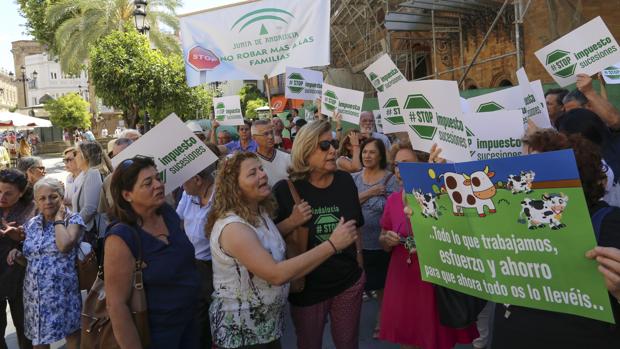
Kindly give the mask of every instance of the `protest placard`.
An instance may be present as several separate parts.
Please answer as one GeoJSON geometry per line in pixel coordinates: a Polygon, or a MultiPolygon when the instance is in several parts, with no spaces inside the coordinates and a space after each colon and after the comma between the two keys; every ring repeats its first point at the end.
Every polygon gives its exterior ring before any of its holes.
{"type": "Polygon", "coordinates": [[[522,113],[518,110],[500,110],[498,111],[479,113],[466,113],[463,115],[466,127],[469,147],[472,160],[480,160],[493,159],[518,156],[522,155],[522,144],[521,139],[524,132],[522,121],[522,113]]]}
{"type": "Polygon", "coordinates": [[[287,66],[301,67],[321,66],[330,64],[330,0],[264,0],[245,3],[192,13],[180,16],[180,35],[186,67],[187,83],[191,86],[217,81],[238,80],[262,80],[265,74],[270,77],[284,73],[287,66]]]}
{"type": "Polygon", "coordinates": [[[533,94],[524,95],[524,90],[521,86],[516,86],[466,99],[469,112],[487,112],[501,110],[521,110],[523,116],[522,120],[525,128],[529,119],[532,119],[539,128],[551,128],[548,113],[545,113],[546,107],[546,103],[535,103],[539,99],[544,101],[544,95],[540,80],[530,82],[530,87],[533,94]],[[529,102],[526,107],[526,101],[529,102]]]}
{"type": "Polygon", "coordinates": [[[314,100],[321,97],[323,80],[323,75],[321,72],[307,69],[288,67],[286,69],[286,82],[285,97],[289,99],[314,100]]]}
{"type": "Polygon", "coordinates": [[[234,96],[214,97],[213,102],[215,114],[215,118],[220,125],[227,126],[235,126],[244,124],[242,112],[241,113],[240,96],[235,94],[234,96]]]}
{"type": "Polygon", "coordinates": [[[399,105],[398,98],[392,95],[390,91],[383,92],[377,92],[377,96],[380,109],[381,119],[383,129],[383,133],[387,134],[399,132],[407,132],[407,126],[404,121],[402,111],[399,105]]]}
{"type": "Polygon", "coordinates": [[[620,84],[620,62],[606,68],[602,71],[602,74],[604,79],[607,84],[620,84]]]}
{"type": "Polygon", "coordinates": [[[374,110],[372,111],[373,115],[375,124],[375,128],[378,133],[384,133],[384,131],[381,116],[381,111],[379,110],[374,110]]]}
{"type": "Polygon", "coordinates": [[[364,92],[337,87],[323,82],[322,90],[321,109],[321,113],[330,117],[336,112],[341,114],[343,120],[359,126],[359,117],[362,111],[362,107],[364,92]]]}
{"type": "MultiPolygon", "coordinates": [[[[551,125],[542,86],[539,80],[531,83],[528,78],[524,68],[520,68],[516,73],[519,86],[522,92],[524,104],[523,109],[523,115],[534,122],[539,128],[551,128],[551,125]]],[[[527,129],[527,123],[525,125],[527,129]]]]}
{"type": "Polygon", "coordinates": [[[435,142],[443,150],[441,154],[445,159],[452,161],[467,161],[471,159],[468,147],[468,142],[463,120],[458,87],[456,81],[432,80],[416,81],[407,82],[394,89],[390,89],[390,94],[402,108],[402,113],[412,145],[414,149],[429,152],[435,142]]]}
{"type": "Polygon", "coordinates": [[[400,83],[408,81],[406,79],[391,59],[389,55],[386,53],[365,69],[364,72],[367,77],[373,86],[378,92],[382,92],[400,83]]]}
{"type": "Polygon", "coordinates": [[[562,87],[576,82],[576,75],[582,73],[592,75],[620,61],[620,47],[600,16],[584,24],[545,47],[535,52],[536,56],[556,82],[562,87]]]}
{"type": "Polygon", "coordinates": [[[398,165],[404,183],[407,203],[413,211],[411,219],[423,280],[491,301],[577,315],[608,322],[614,322],[609,296],[602,276],[597,269],[597,262],[585,258],[585,252],[597,245],[579,175],[572,150],[565,150],[519,157],[451,164],[405,163],[398,165]]]}
{"type": "Polygon", "coordinates": [[[205,144],[197,138],[178,116],[171,114],[152,129],[112,159],[112,164],[115,168],[123,161],[138,155],[153,157],[162,180],[165,184],[165,193],[167,194],[179,187],[190,178],[217,160],[217,156],[211,152],[205,144]]]}

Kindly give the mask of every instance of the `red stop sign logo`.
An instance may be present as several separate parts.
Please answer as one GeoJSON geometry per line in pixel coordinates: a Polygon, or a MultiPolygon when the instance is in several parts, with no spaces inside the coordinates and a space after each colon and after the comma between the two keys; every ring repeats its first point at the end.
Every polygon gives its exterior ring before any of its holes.
{"type": "Polygon", "coordinates": [[[189,50],[187,60],[188,64],[193,68],[198,71],[209,70],[213,69],[219,65],[220,61],[218,57],[211,51],[203,48],[199,46],[196,46],[189,50]]]}

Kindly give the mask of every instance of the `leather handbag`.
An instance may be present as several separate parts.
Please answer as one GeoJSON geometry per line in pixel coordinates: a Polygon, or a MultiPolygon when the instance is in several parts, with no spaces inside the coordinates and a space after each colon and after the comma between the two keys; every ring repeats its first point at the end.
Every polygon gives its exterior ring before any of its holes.
{"type": "Polygon", "coordinates": [[[97,277],[98,273],[98,266],[97,258],[95,252],[91,248],[91,252],[85,253],[78,242],[78,255],[76,258],[76,262],[78,275],[79,289],[82,290],[90,290],[94,283],[97,277]],[[79,258],[81,254],[83,257],[79,258]]]}
{"type": "MultiPolygon", "coordinates": [[[[307,251],[308,245],[308,240],[309,228],[301,226],[297,228],[285,237],[287,259],[295,257],[307,251]]],[[[290,284],[289,293],[299,293],[303,291],[305,287],[305,277],[301,277],[291,280],[290,284]]],[[[288,185],[295,205],[301,204],[301,199],[291,180],[287,180],[288,185]]]]}
{"type": "MultiPolygon", "coordinates": [[[[100,263],[97,277],[88,294],[84,303],[81,316],[81,349],[120,349],[115,337],[109,315],[106,306],[106,300],[105,296],[103,263],[100,263]]],[[[131,295],[127,304],[131,312],[133,322],[136,328],[142,344],[142,348],[147,348],[150,343],[150,335],[148,323],[147,305],[142,273],[143,263],[142,247],[140,238],[137,231],[130,227],[133,233],[138,249],[138,255],[136,259],[133,276],[131,295]]]]}

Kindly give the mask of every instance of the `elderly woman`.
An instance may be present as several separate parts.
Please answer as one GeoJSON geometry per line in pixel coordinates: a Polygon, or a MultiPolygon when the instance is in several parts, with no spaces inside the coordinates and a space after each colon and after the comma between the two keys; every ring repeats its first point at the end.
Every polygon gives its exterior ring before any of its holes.
{"type": "Polygon", "coordinates": [[[102,160],[103,152],[101,147],[98,143],[90,142],[84,142],[77,145],[76,150],[75,160],[80,173],[74,181],[72,199],[72,207],[73,211],[80,214],[86,226],[86,233],[85,240],[94,244],[100,232],[96,231],[98,227],[95,221],[103,182],[103,176],[99,169],[102,160]]]}
{"type": "Polygon", "coordinates": [[[310,250],[293,258],[285,260],[285,243],[270,215],[274,213],[275,202],[272,198],[267,176],[257,156],[253,153],[241,152],[226,160],[219,170],[215,185],[216,189],[212,210],[209,215],[206,229],[209,233],[213,263],[215,291],[210,309],[211,325],[215,343],[219,348],[280,348],[279,339],[283,332],[284,312],[288,290],[288,281],[305,275],[329,258],[353,243],[357,237],[354,221],[345,222],[341,217],[335,226],[334,233],[310,250]]]}
{"type": "MultiPolygon", "coordinates": [[[[436,306],[434,289],[432,284],[422,281],[417,253],[411,246],[414,235],[408,218],[403,211],[403,192],[401,190],[390,195],[387,199],[381,219],[381,233],[378,240],[385,251],[390,253],[390,260],[387,272],[381,315],[379,339],[400,344],[402,349],[423,348],[449,349],[454,347],[456,343],[471,343],[476,336],[476,331],[474,326],[459,330],[446,327],[440,323],[436,306]]],[[[404,162],[418,162],[429,154],[416,153],[409,142],[393,144],[390,153],[396,179],[402,187],[402,179],[399,168],[400,164],[404,162]]],[[[440,151],[435,147],[430,161],[435,161],[440,151]]]]}
{"type": "MultiPolygon", "coordinates": [[[[620,348],[620,327],[608,323],[574,315],[547,311],[511,305],[497,304],[495,311],[492,347],[505,349],[520,348],[596,348],[605,349],[620,348]]],[[[569,136],[550,130],[542,130],[527,136],[523,141],[524,152],[530,154],[563,149],[573,149],[585,197],[594,227],[597,231],[597,243],[600,247],[589,253],[590,257],[598,251],[611,251],[620,248],[620,208],[610,206],[601,199],[605,192],[606,176],[601,165],[602,157],[600,148],[580,135],[574,134],[569,136]]],[[[613,283],[608,280],[612,309],[617,324],[620,319],[620,306],[616,297],[620,297],[620,293],[613,283]]]]}
{"type": "MultiPolygon", "coordinates": [[[[347,221],[354,220],[358,228],[365,224],[356,187],[350,174],[336,169],[336,141],[332,137],[330,123],[323,121],[316,121],[308,124],[299,131],[292,150],[292,165],[289,171],[289,177],[303,202],[296,208],[287,181],[280,181],[273,187],[278,204],[278,212],[276,220],[281,233],[285,235],[303,225],[309,229],[308,240],[308,249],[330,240],[341,216],[347,221]],[[299,219],[296,213],[301,209],[303,219],[299,219]]],[[[358,348],[359,323],[364,282],[361,238],[359,234],[355,246],[349,246],[340,253],[329,258],[306,276],[304,290],[289,296],[293,320],[296,330],[298,348],[321,348],[324,329],[328,315],[330,316],[332,333],[335,345],[339,348],[358,348]]]]}
{"type": "MultiPolygon", "coordinates": [[[[79,349],[79,340],[81,297],[79,292],[76,266],[77,248],[84,229],[84,225],[80,216],[67,210],[63,205],[64,189],[62,183],[54,178],[43,178],[34,185],[35,203],[39,214],[28,221],[25,227],[26,239],[23,246],[23,256],[27,260],[26,276],[24,281],[25,333],[32,342],[35,348],[49,348],[50,344],[66,338],[68,349],[79,349]]],[[[16,251],[9,255],[7,262],[12,265],[15,260],[22,257],[22,253],[16,251]]]]}
{"type": "MultiPolygon", "coordinates": [[[[18,342],[20,349],[30,348],[31,344],[24,334],[23,283],[25,268],[20,265],[9,265],[4,262],[10,253],[16,253],[20,241],[24,240],[23,226],[34,214],[34,202],[24,195],[27,189],[28,181],[23,173],[15,169],[0,170],[0,214],[2,218],[2,226],[0,238],[0,253],[2,257],[0,261],[0,299],[2,303],[1,307],[5,310],[7,300],[10,307],[11,315],[16,328],[18,342]]],[[[4,338],[4,332],[7,325],[6,312],[0,312],[0,332],[1,336],[0,347],[6,348],[6,344],[2,342],[4,338]]]]}
{"type": "Polygon", "coordinates": [[[106,300],[113,331],[119,345],[123,349],[140,348],[140,341],[128,303],[130,298],[135,261],[139,256],[137,236],[140,240],[142,259],[144,263],[143,276],[147,302],[151,349],[166,348],[196,348],[198,344],[198,330],[195,320],[196,307],[198,303],[200,286],[194,258],[194,249],[183,229],[182,223],[173,208],[165,203],[164,187],[152,158],[137,156],[121,162],[114,171],[111,182],[111,189],[114,205],[109,213],[112,222],[117,222],[106,234],[104,260],[106,300]]]}

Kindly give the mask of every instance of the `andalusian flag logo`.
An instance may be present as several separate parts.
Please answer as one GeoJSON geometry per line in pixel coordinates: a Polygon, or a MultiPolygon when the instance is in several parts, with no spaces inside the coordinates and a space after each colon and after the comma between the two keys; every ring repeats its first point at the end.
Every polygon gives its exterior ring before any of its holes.
{"type": "Polygon", "coordinates": [[[265,35],[269,34],[268,30],[263,22],[280,22],[288,24],[290,20],[294,18],[294,15],[287,11],[277,8],[265,8],[249,12],[242,16],[232,25],[231,30],[236,30],[240,33],[252,24],[261,22],[261,25],[259,35],[265,35]]]}

